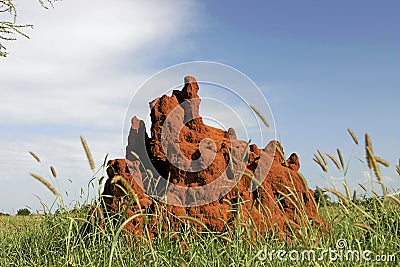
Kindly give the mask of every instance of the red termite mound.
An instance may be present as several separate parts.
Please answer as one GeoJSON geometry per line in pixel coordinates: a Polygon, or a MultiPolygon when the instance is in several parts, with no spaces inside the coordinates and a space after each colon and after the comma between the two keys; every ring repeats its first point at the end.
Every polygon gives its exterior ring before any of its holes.
{"type": "MultiPolygon", "coordinates": [[[[141,212],[148,214],[159,212],[157,203],[166,203],[166,214],[172,227],[184,216],[190,216],[200,221],[211,231],[223,231],[234,227],[234,221],[239,218],[248,223],[256,233],[265,234],[272,230],[285,235],[289,227],[293,230],[312,221],[316,227],[326,228],[326,224],[317,211],[313,193],[308,187],[304,178],[298,171],[300,167],[298,156],[294,153],[285,161],[283,149],[278,141],[271,141],[263,150],[254,145],[237,139],[233,127],[226,131],[205,125],[199,114],[200,99],[198,95],[199,88],[195,77],[185,77],[185,84],[182,90],[174,90],[171,96],[164,95],[150,102],[151,114],[151,137],[147,135],[144,122],[136,117],[132,118],[125,159],[109,160],[107,172],[108,176],[103,195],[107,211],[116,212],[127,209],[126,217],[130,217],[141,212]],[[135,197],[129,208],[125,192],[129,189],[135,197]],[[131,190],[119,180],[115,182],[114,176],[122,176],[130,184],[131,190]]],[[[138,216],[127,224],[126,230],[139,235],[143,229],[143,216],[138,216]]],[[[148,216],[150,232],[155,236],[159,228],[150,226],[154,216],[148,216]]]]}

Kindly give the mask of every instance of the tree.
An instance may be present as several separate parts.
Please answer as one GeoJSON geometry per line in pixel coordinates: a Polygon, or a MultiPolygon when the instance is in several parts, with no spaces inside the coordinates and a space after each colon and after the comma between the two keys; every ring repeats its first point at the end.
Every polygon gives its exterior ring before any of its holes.
{"type": "Polygon", "coordinates": [[[19,209],[17,212],[17,215],[20,216],[27,216],[31,215],[31,213],[29,209],[27,208],[21,208],[23,209],[19,209]]]}
{"type": "Polygon", "coordinates": [[[318,205],[325,204],[324,201],[324,199],[327,205],[331,204],[330,201],[330,196],[326,194],[326,192],[327,191],[319,189],[321,190],[316,189],[315,191],[314,189],[314,198],[315,200],[318,205]]]}
{"type": "MultiPolygon", "coordinates": [[[[33,28],[33,24],[17,24],[17,12],[16,7],[13,0],[0,0],[0,15],[8,15],[8,19],[0,21],[0,57],[6,57],[8,53],[7,52],[7,48],[3,45],[2,41],[13,41],[17,40],[18,35],[29,39],[29,36],[23,31],[27,28],[33,28]]],[[[53,2],[58,0],[39,0],[40,5],[47,10],[49,6],[53,7],[53,2]]]]}

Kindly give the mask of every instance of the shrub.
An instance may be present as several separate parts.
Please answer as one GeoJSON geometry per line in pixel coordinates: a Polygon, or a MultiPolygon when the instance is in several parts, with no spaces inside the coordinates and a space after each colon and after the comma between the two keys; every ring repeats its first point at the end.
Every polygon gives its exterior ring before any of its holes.
{"type": "Polygon", "coordinates": [[[17,215],[20,216],[27,216],[31,215],[31,214],[30,210],[26,208],[21,208],[23,209],[19,209],[17,212],[17,215]]]}

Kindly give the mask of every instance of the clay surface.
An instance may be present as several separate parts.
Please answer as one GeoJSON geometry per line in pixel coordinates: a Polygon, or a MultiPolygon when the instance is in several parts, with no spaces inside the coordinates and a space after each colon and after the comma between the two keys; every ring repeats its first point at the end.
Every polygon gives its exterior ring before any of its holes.
{"type": "MultiPolygon", "coordinates": [[[[249,223],[255,232],[265,234],[272,230],[287,234],[288,227],[295,229],[312,221],[316,227],[326,228],[326,224],[317,211],[312,190],[308,188],[306,182],[298,172],[300,165],[298,156],[293,153],[286,161],[282,145],[277,141],[271,141],[264,149],[237,139],[234,128],[230,128],[226,131],[205,125],[199,113],[200,99],[198,95],[199,87],[194,77],[185,77],[185,84],[182,90],[174,90],[171,96],[164,95],[150,102],[151,114],[151,136],[147,135],[144,122],[136,117],[132,118],[125,159],[117,159],[109,161],[107,170],[108,178],[104,189],[103,196],[107,211],[116,212],[126,209],[129,201],[120,183],[112,183],[113,176],[121,176],[129,182],[138,199],[128,207],[127,217],[142,212],[148,214],[149,222],[153,221],[151,214],[156,212],[158,203],[162,203],[166,209],[165,215],[173,226],[179,220],[179,216],[189,216],[201,221],[211,231],[224,231],[232,228],[238,219],[249,223]]],[[[143,227],[143,216],[130,222],[125,229],[136,234],[141,234],[143,227]]],[[[157,228],[154,221],[154,228],[149,223],[151,235],[157,235],[157,228]]]]}

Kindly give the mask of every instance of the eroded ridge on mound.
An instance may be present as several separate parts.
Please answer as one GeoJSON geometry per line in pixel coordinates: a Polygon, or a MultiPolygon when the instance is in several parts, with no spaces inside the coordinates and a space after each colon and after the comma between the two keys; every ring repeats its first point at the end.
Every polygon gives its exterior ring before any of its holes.
{"type": "MultiPolygon", "coordinates": [[[[129,217],[140,211],[150,214],[156,211],[156,202],[168,203],[166,215],[173,226],[178,222],[180,216],[188,216],[198,219],[212,231],[222,231],[234,227],[234,221],[241,220],[248,222],[254,232],[264,234],[271,230],[277,230],[281,233],[287,233],[288,227],[295,229],[302,225],[308,225],[311,219],[317,227],[326,228],[326,223],[318,214],[313,194],[303,177],[298,172],[300,165],[298,156],[294,153],[285,161],[283,148],[278,141],[271,141],[264,149],[237,139],[235,131],[232,127],[226,131],[205,125],[199,113],[200,99],[198,95],[199,87],[194,77],[185,77],[185,84],[182,90],[174,90],[171,96],[164,95],[150,102],[151,114],[151,137],[147,135],[144,122],[135,116],[132,118],[125,159],[117,159],[109,161],[107,171],[108,177],[103,194],[107,210],[115,213],[127,207],[127,199],[120,183],[112,184],[113,176],[122,176],[129,182],[138,199],[129,207],[126,216],[129,217]]],[[[143,229],[143,217],[139,217],[126,225],[126,230],[139,234],[143,229]]],[[[150,227],[151,234],[157,234],[157,227],[150,227]]],[[[149,216],[149,221],[154,220],[155,216],[149,216]]]]}

